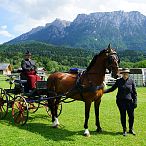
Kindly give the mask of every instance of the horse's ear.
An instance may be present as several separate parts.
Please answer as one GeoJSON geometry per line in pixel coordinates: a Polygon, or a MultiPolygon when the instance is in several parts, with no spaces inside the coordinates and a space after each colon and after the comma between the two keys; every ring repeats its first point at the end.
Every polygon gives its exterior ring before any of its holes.
{"type": "Polygon", "coordinates": [[[108,51],[111,52],[112,51],[111,46],[111,44],[109,44],[108,47],[108,51]]]}

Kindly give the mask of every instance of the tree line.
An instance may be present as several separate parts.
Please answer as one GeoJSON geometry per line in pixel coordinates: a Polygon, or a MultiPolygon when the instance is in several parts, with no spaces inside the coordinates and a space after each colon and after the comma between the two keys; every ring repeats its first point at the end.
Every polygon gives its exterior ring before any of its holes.
{"type": "MultiPolygon", "coordinates": [[[[38,67],[44,67],[48,72],[61,71],[68,71],[71,67],[86,68],[89,64],[93,57],[96,53],[99,53],[99,51],[95,52],[92,50],[90,50],[79,48],[60,47],[47,44],[39,42],[30,42],[28,43],[23,43],[12,45],[8,45],[6,44],[0,45],[0,62],[2,63],[6,62],[12,64],[13,68],[15,69],[20,68],[21,61],[23,57],[25,52],[28,50],[32,53],[32,59],[36,61],[38,67]]],[[[123,51],[118,51],[119,56],[121,60],[120,67],[138,68],[139,67],[146,67],[146,59],[144,53],[145,52],[129,50],[125,50],[123,51]]]]}

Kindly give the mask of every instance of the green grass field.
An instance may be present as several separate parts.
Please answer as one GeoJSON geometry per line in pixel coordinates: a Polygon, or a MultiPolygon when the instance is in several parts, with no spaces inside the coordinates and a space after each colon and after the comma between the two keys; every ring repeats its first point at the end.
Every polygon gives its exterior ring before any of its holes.
{"type": "MultiPolygon", "coordinates": [[[[72,103],[63,104],[63,109],[62,113],[59,118],[60,126],[58,129],[53,129],[51,126],[51,118],[48,117],[44,108],[40,108],[37,112],[33,114],[29,114],[29,120],[25,126],[15,126],[12,121],[11,113],[11,109],[9,109],[9,115],[5,119],[0,121],[0,146],[59,146],[75,146],[93,146],[97,145],[102,146],[146,146],[146,89],[145,87],[137,88],[138,94],[138,106],[135,112],[135,118],[134,129],[137,135],[135,136],[128,134],[126,137],[122,136],[122,128],[120,122],[119,112],[116,105],[115,100],[116,91],[112,93],[106,94],[102,97],[102,100],[100,108],[100,120],[103,131],[101,134],[95,132],[96,127],[95,126],[95,119],[94,114],[93,103],[91,109],[89,123],[89,129],[92,137],[83,137],[84,128],[83,130],[84,118],[84,103],[82,102],[76,101],[72,103]]],[[[0,87],[5,87],[9,85],[1,81],[0,87]]],[[[127,125],[128,128],[128,122],[127,125]]]]}

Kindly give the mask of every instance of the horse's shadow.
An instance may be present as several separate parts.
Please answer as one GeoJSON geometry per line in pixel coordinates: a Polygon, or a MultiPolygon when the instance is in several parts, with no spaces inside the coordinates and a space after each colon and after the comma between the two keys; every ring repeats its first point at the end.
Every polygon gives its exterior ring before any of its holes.
{"type": "MultiPolygon", "coordinates": [[[[42,136],[47,139],[52,139],[54,141],[63,141],[61,140],[70,141],[74,141],[76,140],[71,137],[75,135],[79,135],[83,136],[83,130],[77,131],[71,131],[66,129],[64,125],[61,125],[57,128],[52,128],[52,126],[47,123],[48,124],[41,123],[36,122],[38,117],[40,119],[48,120],[48,116],[40,115],[39,114],[29,117],[29,121],[26,125],[22,126],[18,125],[20,126],[15,125],[11,118],[11,113],[8,113],[8,116],[3,120],[0,122],[2,123],[14,126],[16,126],[20,129],[26,130],[32,132],[32,133],[36,133],[42,136]]],[[[108,135],[117,136],[123,134],[120,132],[105,131],[103,130],[102,132],[98,133],[95,131],[90,131],[90,134],[93,135],[108,135]]],[[[51,123],[51,119],[49,119],[49,123],[51,123]]]]}
{"type": "Polygon", "coordinates": [[[76,140],[71,137],[74,135],[81,135],[83,131],[72,131],[65,129],[65,126],[63,125],[61,125],[57,128],[52,128],[51,123],[51,119],[49,119],[47,115],[38,114],[36,115],[31,115],[28,120],[28,121],[25,125],[21,126],[23,125],[16,125],[13,120],[12,117],[11,112],[9,112],[5,118],[6,119],[1,120],[0,123],[3,124],[10,126],[9,125],[19,128],[20,129],[21,129],[37,134],[38,134],[45,138],[46,139],[50,139],[48,140],[52,139],[54,141],[61,141],[63,140],[68,141],[72,141],[76,140]],[[40,119],[45,120],[45,123],[37,122],[36,123],[37,119],[40,119]],[[46,122],[47,120],[47,124],[46,122]]]}
{"type": "Polygon", "coordinates": [[[97,134],[102,135],[108,135],[115,136],[122,135],[122,132],[118,132],[108,131],[103,130],[102,132],[90,131],[90,134],[93,135],[99,135],[97,134]]]}

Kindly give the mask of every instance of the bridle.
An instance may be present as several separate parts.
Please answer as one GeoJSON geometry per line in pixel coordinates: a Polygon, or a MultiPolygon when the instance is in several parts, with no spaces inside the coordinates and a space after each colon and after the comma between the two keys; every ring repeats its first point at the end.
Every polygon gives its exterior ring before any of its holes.
{"type": "MultiPolygon", "coordinates": [[[[108,54],[107,62],[106,67],[109,71],[111,73],[113,67],[116,67],[114,66],[113,66],[113,62],[117,62],[117,65],[120,63],[120,59],[117,54],[116,52],[112,52],[108,54]]],[[[117,67],[118,67],[119,66],[117,66],[117,67]]]]}

